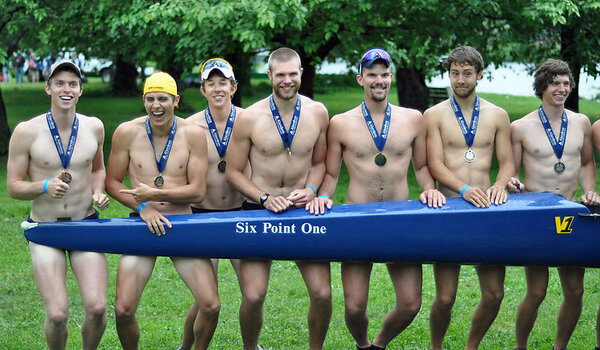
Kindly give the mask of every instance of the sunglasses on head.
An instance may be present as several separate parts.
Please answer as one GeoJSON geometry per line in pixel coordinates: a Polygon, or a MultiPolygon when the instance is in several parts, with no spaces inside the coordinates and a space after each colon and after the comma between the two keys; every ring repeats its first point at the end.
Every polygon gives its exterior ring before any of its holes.
{"type": "Polygon", "coordinates": [[[387,64],[389,66],[391,62],[391,58],[387,52],[385,50],[377,48],[375,48],[366,52],[362,57],[360,61],[359,68],[359,74],[361,71],[363,66],[368,63],[372,63],[374,61],[378,59],[380,59],[384,60],[387,64]]]}
{"type": "Polygon", "coordinates": [[[206,69],[210,69],[214,67],[219,67],[228,69],[232,71],[233,71],[233,69],[231,65],[226,61],[220,58],[213,58],[208,60],[203,64],[201,68],[201,72],[202,72],[206,69]]]}

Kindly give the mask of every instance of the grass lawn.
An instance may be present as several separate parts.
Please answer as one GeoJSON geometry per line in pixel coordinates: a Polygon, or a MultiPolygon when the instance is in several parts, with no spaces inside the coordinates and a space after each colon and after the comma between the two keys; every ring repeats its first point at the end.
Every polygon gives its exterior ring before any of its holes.
{"type": "MultiPolygon", "coordinates": [[[[6,158],[0,162],[0,225],[3,235],[0,262],[0,349],[45,349],[43,330],[44,314],[43,305],[35,286],[28,249],[19,224],[28,214],[30,203],[11,199],[6,193],[6,158]]],[[[140,349],[176,349],[180,341],[184,317],[192,297],[167,258],[159,258],[153,275],[144,293],[137,314],[142,332],[140,349]]],[[[260,342],[270,349],[306,349],[308,342],[306,315],[308,300],[306,289],[294,263],[286,261],[274,261],[269,290],[265,304],[265,320],[260,342]]],[[[119,123],[144,114],[141,97],[116,98],[107,94],[106,86],[93,78],[84,87],[84,93],[79,103],[78,112],[98,116],[104,121],[106,132],[105,159],[110,148],[110,137],[119,123]]],[[[222,306],[218,327],[211,344],[213,349],[242,349],[238,318],[238,310],[241,296],[233,270],[228,262],[222,261],[219,268],[219,288],[222,306]]],[[[517,306],[525,292],[525,280],[521,267],[507,267],[505,297],[498,317],[482,343],[481,349],[501,350],[511,349],[514,344],[514,322],[517,306]]],[[[464,348],[472,314],[480,296],[477,277],[473,266],[466,266],[462,269],[458,294],[450,327],[446,339],[446,349],[464,348]]],[[[11,129],[20,121],[45,112],[49,106],[42,83],[18,85],[2,85],[2,91],[7,107],[11,129]]],[[[423,267],[423,302],[421,311],[412,324],[389,345],[388,349],[427,349],[429,345],[429,311],[435,292],[431,265],[423,267]]],[[[570,349],[593,349],[595,342],[595,318],[600,299],[598,288],[600,277],[596,269],[589,269],[586,275],[583,313],[570,343],[570,349]]],[[[550,349],[555,335],[556,316],[562,296],[556,270],[551,268],[549,289],[530,339],[530,349],[550,349]]],[[[376,263],[372,276],[368,314],[371,320],[369,331],[371,340],[380,328],[386,313],[395,303],[393,289],[384,265],[376,263]]],[[[333,313],[325,349],[354,349],[353,339],[345,327],[343,313],[343,293],[340,276],[340,263],[332,263],[333,313]]],[[[116,349],[120,347],[114,321],[115,278],[119,256],[109,254],[108,323],[100,349],[116,349]]],[[[83,309],[76,282],[70,271],[67,282],[70,298],[69,349],[81,348],[80,326],[83,309]]],[[[324,103],[332,116],[360,104],[362,97],[361,89],[356,88],[315,95],[315,99],[324,103]]],[[[538,107],[540,101],[534,98],[489,94],[480,95],[507,110],[513,120],[538,107]]],[[[186,111],[177,112],[183,117],[206,106],[199,91],[187,89],[185,93],[186,111]]],[[[600,102],[582,101],[580,110],[594,120],[600,118],[600,102]]],[[[126,216],[129,210],[113,200],[109,209],[101,215],[105,218],[126,216]]],[[[268,86],[262,84],[253,91],[254,95],[243,98],[246,106],[268,93],[268,86]]],[[[348,179],[344,172],[335,199],[339,203],[343,203],[348,179]]],[[[411,198],[418,198],[418,186],[411,175],[411,198]]],[[[397,103],[396,94],[391,92],[391,103],[397,103]]]]}

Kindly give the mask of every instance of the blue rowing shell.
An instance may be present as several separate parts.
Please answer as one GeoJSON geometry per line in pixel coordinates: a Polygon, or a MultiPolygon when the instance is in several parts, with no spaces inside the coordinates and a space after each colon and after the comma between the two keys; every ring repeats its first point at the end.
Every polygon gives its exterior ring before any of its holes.
{"type": "Polygon", "coordinates": [[[461,198],[449,198],[444,208],[429,208],[415,200],[408,201],[337,205],[324,215],[311,217],[304,209],[292,209],[278,215],[265,210],[177,215],[167,216],[173,226],[164,236],[155,236],[149,232],[145,223],[140,218],[123,218],[54,223],[41,223],[25,231],[26,238],[36,243],[65,249],[154,256],[188,256],[230,258],[263,258],[283,260],[307,260],[444,263],[568,266],[600,267],[600,220],[584,206],[567,200],[562,196],[550,193],[511,194],[506,204],[486,208],[476,208],[461,198]]]}

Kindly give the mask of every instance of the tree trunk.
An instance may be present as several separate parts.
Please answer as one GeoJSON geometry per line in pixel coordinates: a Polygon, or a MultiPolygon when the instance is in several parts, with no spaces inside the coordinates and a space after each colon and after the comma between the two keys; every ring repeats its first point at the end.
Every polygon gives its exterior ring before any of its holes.
{"type": "Polygon", "coordinates": [[[252,73],[252,59],[253,55],[248,54],[239,49],[230,54],[225,55],[225,59],[232,65],[238,85],[237,91],[233,97],[232,103],[237,106],[242,106],[243,99],[243,95],[250,96],[251,86],[250,80],[252,73]]]}
{"type": "Polygon", "coordinates": [[[8,125],[6,107],[3,98],[2,93],[0,88],[0,156],[6,156],[8,153],[8,147],[11,133],[8,125]]]}
{"type": "Polygon", "coordinates": [[[136,78],[137,78],[137,70],[135,64],[126,61],[122,55],[118,55],[114,63],[115,67],[115,72],[111,87],[113,93],[118,96],[133,96],[139,94],[136,78]]]}
{"type": "Polygon", "coordinates": [[[429,93],[425,81],[425,74],[415,68],[398,68],[396,74],[397,93],[398,95],[399,104],[404,107],[417,109],[422,112],[429,107],[427,102],[429,93]]]}
{"type": "Polygon", "coordinates": [[[569,65],[575,81],[575,88],[573,89],[565,102],[565,108],[566,108],[575,112],[579,112],[579,90],[580,72],[582,66],[578,56],[577,47],[579,28],[579,19],[573,19],[569,25],[561,27],[561,47],[560,51],[562,59],[566,61],[569,65]]]}
{"type": "Polygon", "coordinates": [[[299,50],[298,53],[301,59],[303,70],[301,81],[301,85],[299,91],[299,93],[312,99],[314,94],[314,81],[316,73],[316,67],[308,57],[306,57],[304,50],[299,50]]]}

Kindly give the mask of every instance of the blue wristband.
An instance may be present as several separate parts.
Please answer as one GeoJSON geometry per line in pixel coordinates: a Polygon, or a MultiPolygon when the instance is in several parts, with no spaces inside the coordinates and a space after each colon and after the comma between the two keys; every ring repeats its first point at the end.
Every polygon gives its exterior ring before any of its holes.
{"type": "Polygon", "coordinates": [[[144,202],[140,204],[137,209],[138,214],[140,214],[143,208],[147,205],[148,205],[148,202],[144,202]]]}
{"type": "Polygon", "coordinates": [[[328,199],[330,198],[326,195],[321,195],[317,197],[322,198],[328,199]]]}
{"type": "Polygon", "coordinates": [[[461,197],[463,196],[465,191],[470,187],[469,185],[465,185],[461,190],[460,193],[461,197]]]}
{"type": "Polygon", "coordinates": [[[306,188],[308,188],[312,189],[316,197],[317,194],[317,191],[315,187],[311,185],[306,185],[306,188]]]}
{"type": "Polygon", "coordinates": [[[51,179],[47,179],[44,181],[43,188],[43,192],[46,193],[47,193],[47,187],[50,180],[51,179]]]}

